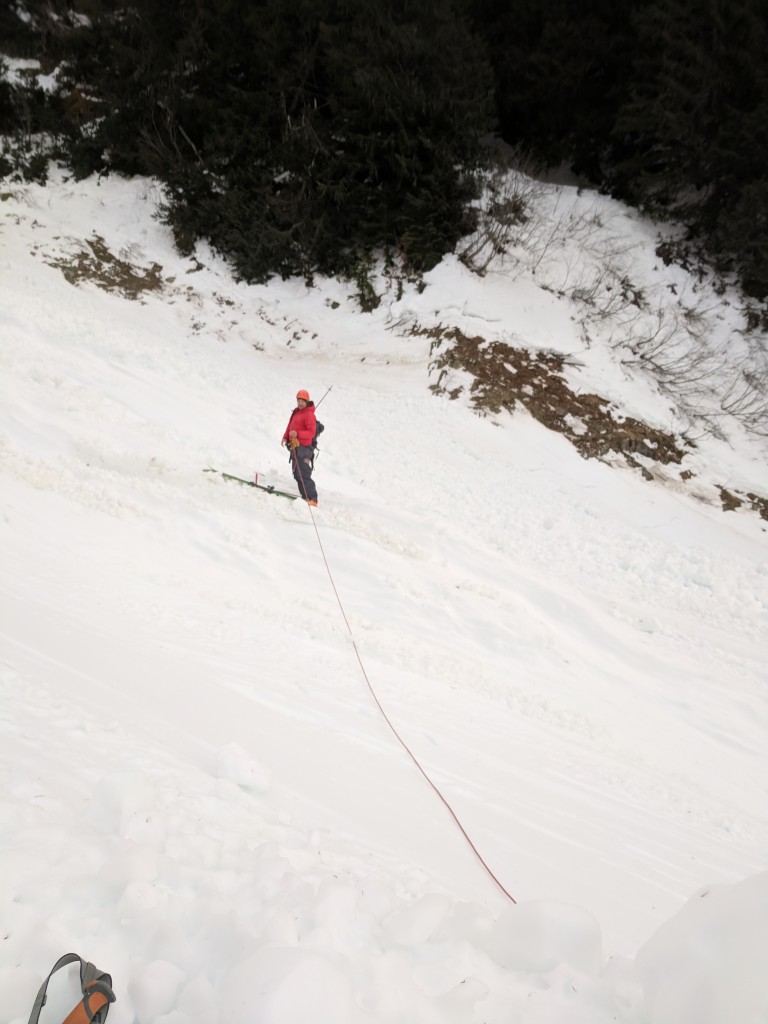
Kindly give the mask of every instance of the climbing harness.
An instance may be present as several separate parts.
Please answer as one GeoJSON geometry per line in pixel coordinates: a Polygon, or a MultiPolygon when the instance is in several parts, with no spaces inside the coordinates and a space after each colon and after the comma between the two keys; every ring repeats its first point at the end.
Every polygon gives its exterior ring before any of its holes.
{"type": "Polygon", "coordinates": [[[46,1002],[48,985],[53,975],[63,967],[76,962],[80,963],[80,983],[82,998],[61,1024],[103,1024],[107,1017],[109,1005],[115,1001],[115,996],[112,990],[112,979],[109,974],[101,971],[92,964],[82,959],[79,955],[71,953],[63,956],[58,960],[43,983],[35,1000],[29,1020],[29,1024],[38,1024],[40,1013],[46,1002]]]}

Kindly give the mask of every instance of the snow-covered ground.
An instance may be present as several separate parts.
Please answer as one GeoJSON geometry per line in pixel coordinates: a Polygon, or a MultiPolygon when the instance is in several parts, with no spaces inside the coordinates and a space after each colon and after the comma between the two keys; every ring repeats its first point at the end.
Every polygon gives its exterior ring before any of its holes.
{"type": "MultiPolygon", "coordinates": [[[[338,282],[237,284],[207,251],[182,260],[152,213],[157,197],[150,182],[108,180],[74,183],[56,174],[49,187],[0,185],[1,554],[0,1022],[26,1022],[39,984],[62,953],[77,952],[112,974],[117,997],[109,1024],[603,1024],[758,1024],[768,1019],[768,818],[767,779],[768,553],[766,523],[751,511],[732,512],[577,454],[570,444],[523,413],[484,417],[429,391],[430,338],[409,328],[439,324],[579,356],[583,383],[650,423],[678,429],[677,413],[646,378],[629,376],[610,345],[585,344],[572,304],[506,261],[478,279],[451,257],[428,275],[425,290],[390,291],[373,314],[359,314],[350,287],[338,282]],[[280,438],[300,386],[318,400],[332,386],[318,413],[326,428],[317,465],[319,510],[223,480],[211,467],[294,490],[280,438]],[[82,252],[107,252],[136,267],[154,268],[164,287],[135,301],[61,273],[82,252]],[[393,734],[368,687],[369,682],[393,726],[453,810],[506,897],[393,734]]],[[[768,496],[765,452],[747,436],[737,452],[705,436],[694,457],[700,487],[729,484],[768,496]]],[[[42,1024],[59,1024],[78,991],[74,971],[53,980],[42,1024]]],[[[638,273],[652,274],[653,232],[629,212],[621,229],[639,249],[638,273]]]]}

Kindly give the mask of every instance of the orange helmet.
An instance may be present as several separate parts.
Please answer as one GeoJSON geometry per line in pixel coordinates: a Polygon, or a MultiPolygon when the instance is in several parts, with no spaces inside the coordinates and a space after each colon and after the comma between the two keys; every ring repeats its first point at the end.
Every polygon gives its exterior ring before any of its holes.
{"type": "Polygon", "coordinates": [[[308,402],[310,398],[308,391],[304,389],[300,389],[296,395],[296,400],[301,399],[308,402]]]}

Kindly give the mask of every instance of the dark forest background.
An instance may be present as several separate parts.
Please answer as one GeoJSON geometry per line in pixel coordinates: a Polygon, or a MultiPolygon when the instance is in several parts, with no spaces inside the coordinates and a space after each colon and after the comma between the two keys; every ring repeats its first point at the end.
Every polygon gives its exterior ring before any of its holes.
{"type": "Polygon", "coordinates": [[[501,137],[534,167],[567,167],[583,181],[686,228],[687,241],[676,257],[705,257],[723,274],[735,274],[750,297],[768,301],[768,5],[765,0],[419,0],[19,0],[0,9],[0,54],[38,59],[59,85],[53,93],[40,89],[32,75],[24,86],[0,82],[0,174],[44,181],[50,156],[65,162],[76,176],[110,172],[156,175],[165,185],[165,216],[184,253],[202,236],[232,261],[238,275],[253,282],[277,274],[353,273],[377,250],[415,275],[432,266],[472,227],[472,201],[498,148],[487,145],[489,137],[501,137]]]}

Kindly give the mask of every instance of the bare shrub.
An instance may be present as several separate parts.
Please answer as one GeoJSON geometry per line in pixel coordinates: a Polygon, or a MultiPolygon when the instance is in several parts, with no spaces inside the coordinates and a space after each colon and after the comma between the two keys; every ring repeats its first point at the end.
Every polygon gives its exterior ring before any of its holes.
{"type": "MultiPolygon", "coordinates": [[[[696,301],[677,294],[674,284],[640,287],[633,279],[633,262],[638,246],[628,241],[623,223],[613,230],[610,212],[600,200],[590,204],[583,195],[565,187],[545,184],[500,160],[487,171],[485,192],[479,205],[477,230],[466,239],[458,257],[473,271],[483,275],[494,259],[513,262],[507,269],[512,279],[529,274],[541,287],[573,302],[575,318],[587,347],[598,334],[622,354],[622,364],[648,374],[693,429],[726,440],[725,425],[730,416],[752,433],[768,437],[768,357],[755,338],[746,370],[722,333],[723,278],[701,261],[682,261],[673,241],[658,246],[656,252],[666,265],[677,264],[690,273],[690,287],[696,301]]],[[[755,310],[746,317],[747,336],[765,326],[755,310]]]]}
{"type": "Polygon", "coordinates": [[[725,441],[723,419],[732,417],[751,433],[768,437],[768,367],[756,351],[752,353],[753,368],[745,370],[735,365],[725,352],[716,350],[708,339],[710,310],[701,306],[672,308],[660,304],[653,313],[619,342],[630,354],[622,361],[624,365],[641,367],[651,374],[661,390],[670,396],[691,423],[698,422],[705,432],[725,441]]]}
{"type": "Polygon", "coordinates": [[[729,385],[721,398],[721,408],[725,414],[733,416],[750,432],[763,437],[768,437],[768,367],[763,366],[761,369],[753,371],[741,371],[729,385]]]}
{"type": "Polygon", "coordinates": [[[471,270],[481,276],[485,274],[492,260],[515,247],[523,245],[534,234],[537,224],[535,214],[537,198],[543,193],[545,186],[520,170],[511,168],[505,158],[496,155],[483,174],[483,193],[477,207],[477,226],[474,232],[462,241],[457,251],[458,258],[471,270]]]}

